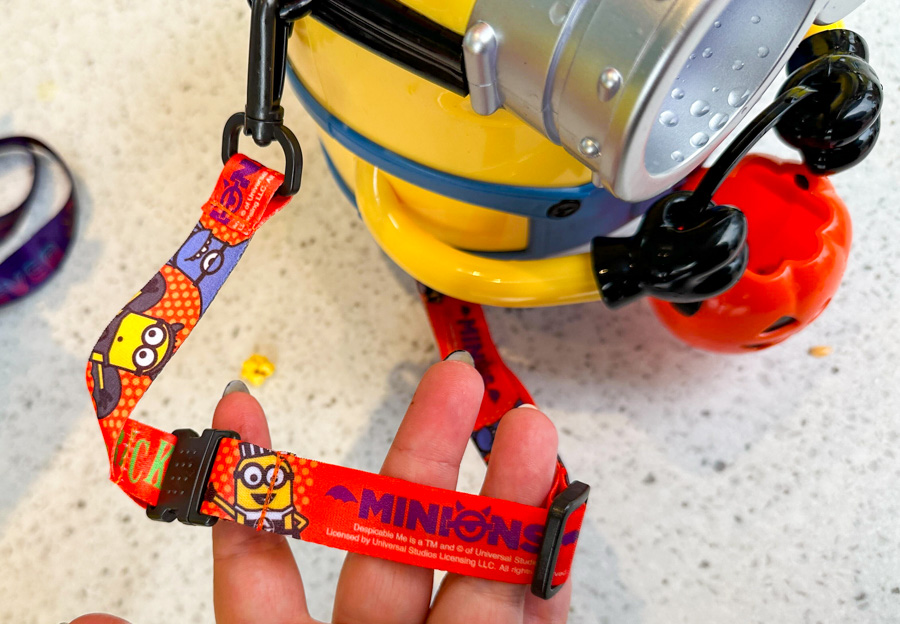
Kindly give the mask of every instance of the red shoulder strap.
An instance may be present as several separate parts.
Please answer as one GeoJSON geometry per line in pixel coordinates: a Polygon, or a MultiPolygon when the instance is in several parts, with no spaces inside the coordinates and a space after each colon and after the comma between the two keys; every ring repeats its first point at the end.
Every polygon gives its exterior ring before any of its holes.
{"type": "MultiPolygon", "coordinates": [[[[565,470],[560,463],[556,485],[545,507],[533,507],[508,501],[460,493],[309,460],[239,441],[234,433],[208,430],[201,437],[188,429],[168,433],[131,419],[131,413],[150,385],[193,330],[245,250],[255,231],[288,202],[277,194],[283,176],[239,154],[228,161],[190,236],[156,275],[124,305],[98,339],[89,359],[86,378],[109,454],[111,479],[147,510],[153,519],[210,525],[221,519],[347,550],[419,566],[514,583],[531,583],[534,592],[548,598],[568,578],[589,488],[577,482],[567,486],[565,470]]],[[[497,422],[507,410],[532,399],[493,348],[481,308],[426,292],[428,310],[442,351],[468,348],[485,380],[486,394],[473,437],[487,459],[497,422]]]]}

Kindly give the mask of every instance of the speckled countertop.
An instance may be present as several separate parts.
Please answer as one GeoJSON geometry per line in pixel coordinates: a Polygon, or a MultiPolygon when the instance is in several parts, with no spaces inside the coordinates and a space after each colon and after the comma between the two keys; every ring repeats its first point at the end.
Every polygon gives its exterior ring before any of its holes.
{"type": "MultiPolygon", "coordinates": [[[[667,335],[644,303],[614,314],[597,305],[487,313],[501,351],[558,426],[562,452],[572,474],[594,486],[576,565],[572,623],[900,622],[900,419],[900,311],[900,247],[898,111],[900,0],[870,0],[848,23],[867,37],[888,98],[881,144],[867,163],[835,181],[855,218],[855,247],[843,287],[826,313],[811,329],[779,348],[736,358],[691,351],[667,335]],[[830,345],[834,353],[819,360],[806,353],[813,345],[830,345]]],[[[0,563],[0,623],[59,622],[98,609],[139,621],[204,622],[212,621],[210,544],[204,530],[152,523],[106,479],[106,456],[83,382],[84,361],[95,339],[120,304],[165,261],[190,230],[219,170],[219,136],[225,119],[243,106],[247,11],[243,1],[6,2],[0,27],[0,136],[22,132],[42,137],[64,154],[76,174],[84,202],[76,242],[61,274],[35,296],[0,310],[0,563]]],[[[327,173],[310,121],[293,96],[286,96],[287,117],[306,147],[307,167],[301,198],[260,233],[207,317],[140,406],[136,416],[164,429],[206,426],[218,397],[249,354],[259,350],[277,361],[278,371],[256,394],[268,412],[275,445],[310,457],[376,471],[418,378],[438,356],[412,283],[381,254],[327,173]]],[[[296,543],[314,616],[328,618],[342,552],[296,543]]],[[[473,451],[466,457],[461,487],[474,491],[484,471],[473,451]]]]}

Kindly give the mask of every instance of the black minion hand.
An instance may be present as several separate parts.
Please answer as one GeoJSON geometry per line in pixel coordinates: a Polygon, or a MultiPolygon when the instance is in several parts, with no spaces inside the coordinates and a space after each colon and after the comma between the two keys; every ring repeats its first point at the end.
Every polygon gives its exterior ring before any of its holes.
{"type": "Polygon", "coordinates": [[[806,39],[798,48],[788,65],[791,74],[781,92],[797,86],[810,87],[818,92],[783,116],[776,126],[778,132],[785,141],[800,150],[809,169],[819,175],[835,173],[849,168],[862,161],[874,147],[880,131],[880,116],[883,94],[879,79],[868,62],[868,51],[864,40],[854,32],[840,29],[821,32],[806,39]]]}
{"type": "Polygon", "coordinates": [[[703,300],[725,291],[739,280],[746,266],[748,257],[746,245],[747,223],[742,212],[731,206],[708,205],[698,208],[692,200],[693,193],[685,191],[671,194],[657,201],[648,211],[637,233],[629,238],[595,238],[592,244],[592,260],[596,279],[605,303],[612,308],[621,307],[644,294],[672,302],[689,302],[703,300]]]}

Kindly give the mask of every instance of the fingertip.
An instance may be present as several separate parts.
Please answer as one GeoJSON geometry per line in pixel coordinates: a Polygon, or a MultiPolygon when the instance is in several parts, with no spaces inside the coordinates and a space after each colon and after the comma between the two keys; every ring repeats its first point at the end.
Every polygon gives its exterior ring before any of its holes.
{"type": "Polygon", "coordinates": [[[383,474],[440,487],[454,487],[458,474],[458,466],[466,447],[483,398],[484,386],[480,375],[475,368],[461,361],[443,361],[431,366],[420,381],[406,414],[401,422],[391,448],[382,467],[383,474]]]}
{"type": "Polygon", "coordinates": [[[525,404],[510,411],[502,418],[498,427],[497,435],[512,436],[521,438],[521,441],[533,444],[539,449],[543,449],[545,453],[555,457],[558,443],[558,435],[555,427],[551,420],[536,406],[529,404],[525,404]]]}
{"type": "Polygon", "coordinates": [[[211,426],[216,429],[230,430],[238,433],[241,439],[267,448],[271,448],[271,440],[267,423],[263,409],[257,400],[250,393],[240,392],[232,392],[222,397],[216,406],[211,426]]]}
{"type": "MultiPolygon", "coordinates": [[[[428,369],[417,387],[411,403],[411,407],[425,403],[437,408],[441,415],[454,419],[459,426],[473,426],[484,395],[484,383],[479,371],[462,361],[448,360],[434,364],[428,369]]],[[[404,427],[412,414],[408,413],[400,428],[404,427]]]]}
{"type": "Polygon", "coordinates": [[[430,367],[423,378],[420,389],[428,380],[429,384],[437,380],[450,392],[458,395],[464,399],[478,399],[479,405],[484,391],[484,384],[482,376],[473,365],[462,359],[449,359],[436,363],[430,367]]]}
{"type": "Polygon", "coordinates": [[[549,418],[536,408],[524,408],[520,407],[509,412],[501,419],[492,448],[491,457],[485,481],[483,494],[491,496],[537,506],[543,503],[552,485],[555,473],[558,444],[557,431],[549,418]]]}

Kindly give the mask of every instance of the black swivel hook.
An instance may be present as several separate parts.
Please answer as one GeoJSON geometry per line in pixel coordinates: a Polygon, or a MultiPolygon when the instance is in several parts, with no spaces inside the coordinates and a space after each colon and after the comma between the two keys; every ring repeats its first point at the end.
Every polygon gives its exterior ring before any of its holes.
{"type": "Polygon", "coordinates": [[[238,152],[239,137],[241,132],[252,137],[257,145],[264,147],[277,140],[285,154],[285,179],[278,193],[284,195],[295,195],[300,187],[303,163],[301,147],[294,133],[284,125],[284,110],[281,105],[287,61],[287,47],[294,20],[298,19],[307,14],[312,0],[248,0],[251,7],[251,23],[246,104],[244,112],[235,113],[227,121],[223,132],[222,157],[224,163],[238,152]]]}

